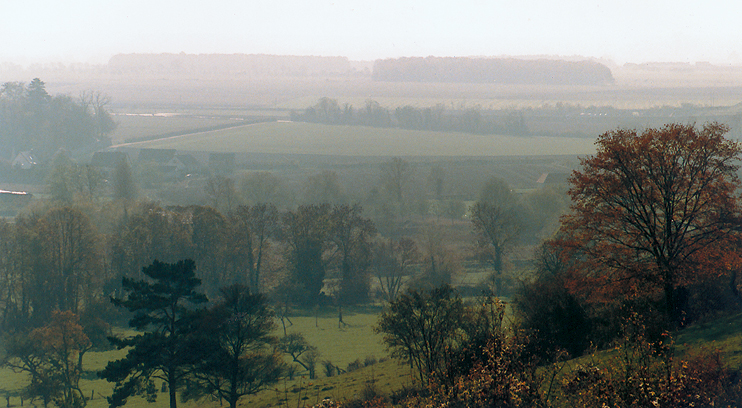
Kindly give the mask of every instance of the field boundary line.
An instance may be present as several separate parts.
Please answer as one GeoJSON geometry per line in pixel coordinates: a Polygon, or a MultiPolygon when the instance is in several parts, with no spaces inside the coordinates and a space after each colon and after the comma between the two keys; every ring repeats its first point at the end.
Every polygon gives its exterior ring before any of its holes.
{"type": "Polygon", "coordinates": [[[216,129],[191,131],[169,136],[153,136],[134,141],[126,142],[110,146],[107,148],[112,148],[131,147],[138,144],[161,141],[171,140],[187,136],[206,134],[231,129],[235,129],[252,126],[260,124],[273,122],[272,120],[270,121],[259,121],[251,123],[232,125],[216,129]]]}

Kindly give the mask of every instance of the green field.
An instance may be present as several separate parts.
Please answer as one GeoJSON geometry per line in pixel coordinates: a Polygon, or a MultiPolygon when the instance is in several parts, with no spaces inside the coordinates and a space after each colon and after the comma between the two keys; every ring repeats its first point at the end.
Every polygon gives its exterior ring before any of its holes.
{"type": "Polygon", "coordinates": [[[291,318],[292,326],[287,327],[287,333],[302,333],[309,343],[319,348],[321,360],[328,360],[343,368],[357,359],[363,361],[365,357],[370,356],[381,358],[387,354],[380,335],[374,333],[373,327],[377,322],[378,315],[375,313],[344,311],[343,320],[347,325],[339,328],[337,312],[333,311],[322,313],[317,317],[311,316],[300,316],[291,318]]]}
{"type": "MultiPolygon", "coordinates": [[[[339,327],[337,313],[334,308],[320,310],[317,316],[302,314],[290,317],[291,324],[287,323],[287,333],[302,333],[311,345],[316,346],[320,354],[319,361],[329,360],[335,365],[344,369],[352,362],[358,359],[362,362],[369,356],[380,360],[388,355],[379,335],[374,333],[373,328],[378,318],[378,309],[346,309],[342,315],[347,326],[339,327]]],[[[352,398],[369,378],[378,377],[379,387],[386,392],[399,387],[409,376],[409,370],[394,361],[387,361],[377,366],[371,366],[346,375],[323,379],[310,385],[305,372],[299,371],[295,380],[282,382],[273,389],[242,400],[242,406],[258,407],[275,405],[278,399],[288,398],[292,406],[305,397],[307,403],[314,403],[326,396],[341,399],[352,398]],[[302,388],[302,391],[291,391],[302,388]]],[[[86,407],[95,408],[108,407],[104,397],[111,395],[112,384],[97,378],[95,373],[104,368],[108,361],[125,356],[125,351],[112,350],[104,352],[88,352],[84,359],[85,374],[80,384],[85,396],[94,396],[86,407]]],[[[12,405],[20,406],[19,390],[28,384],[28,377],[3,367],[0,371],[0,396],[10,395],[12,405]]],[[[153,405],[138,397],[131,398],[126,407],[167,407],[169,402],[166,394],[161,394],[153,405]]],[[[218,402],[199,401],[184,403],[182,407],[218,406],[218,402]]],[[[275,335],[283,335],[282,324],[277,320],[278,328],[275,335]]],[[[325,376],[319,363],[316,371],[321,378],[325,376]]],[[[43,406],[40,400],[35,400],[35,406],[43,406]]],[[[25,401],[24,405],[34,406],[25,401]]],[[[120,333],[133,334],[128,331],[120,333]]]]}
{"type": "Polygon", "coordinates": [[[292,122],[272,122],[255,124],[234,128],[173,137],[150,141],[124,144],[119,147],[173,149],[181,151],[324,155],[351,156],[399,156],[403,157],[426,156],[454,157],[509,156],[527,156],[573,154],[590,154],[594,152],[593,140],[584,138],[531,136],[527,137],[500,135],[478,135],[448,132],[418,131],[388,128],[378,128],[355,126],[337,126],[292,122]]]}

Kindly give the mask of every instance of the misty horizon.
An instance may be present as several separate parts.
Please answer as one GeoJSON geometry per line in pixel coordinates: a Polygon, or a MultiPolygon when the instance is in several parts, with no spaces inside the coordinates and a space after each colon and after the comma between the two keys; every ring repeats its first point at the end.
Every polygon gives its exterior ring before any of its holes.
{"type": "Polygon", "coordinates": [[[533,54],[469,55],[403,55],[391,57],[382,57],[370,59],[354,59],[346,55],[285,54],[274,53],[212,52],[200,53],[174,52],[164,51],[162,52],[119,52],[112,54],[104,59],[82,60],[44,59],[21,58],[16,60],[10,59],[0,59],[0,75],[2,66],[25,69],[30,69],[36,67],[61,67],[66,68],[84,66],[96,67],[109,65],[113,59],[123,56],[190,56],[234,56],[316,58],[329,59],[334,58],[345,59],[350,63],[365,65],[370,65],[377,61],[420,58],[443,58],[492,59],[509,59],[529,61],[538,60],[565,61],[575,62],[580,61],[593,61],[612,67],[630,66],[634,65],[647,66],[696,66],[737,67],[742,66],[742,58],[731,62],[725,62],[705,60],[685,61],[681,59],[673,60],[619,61],[606,56],[600,57],[579,55],[533,54]]]}
{"type": "Polygon", "coordinates": [[[407,57],[515,56],[582,56],[587,59],[611,60],[617,64],[657,62],[707,62],[724,65],[742,63],[739,47],[740,27],[727,4],[672,4],[637,2],[586,4],[573,0],[556,3],[533,1],[478,2],[466,1],[448,4],[431,4],[414,1],[344,2],[299,2],[292,0],[243,2],[224,0],[207,3],[174,4],[168,1],[114,3],[85,0],[71,4],[51,4],[42,0],[5,4],[3,11],[6,17],[0,35],[9,40],[0,51],[0,61],[24,65],[36,63],[104,63],[118,53],[257,54],[310,56],[345,56],[352,61],[371,61],[379,59],[407,57]]]}

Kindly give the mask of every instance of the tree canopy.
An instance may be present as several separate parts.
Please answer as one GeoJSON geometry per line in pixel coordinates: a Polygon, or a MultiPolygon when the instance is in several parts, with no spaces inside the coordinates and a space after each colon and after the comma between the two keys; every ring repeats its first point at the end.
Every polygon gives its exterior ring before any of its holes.
{"type": "Polygon", "coordinates": [[[450,286],[446,285],[427,291],[419,291],[411,290],[401,295],[381,314],[376,331],[383,334],[384,341],[394,356],[405,360],[416,369],[422,383],[427,384],[433,381],[446,384],[448,377],[448,368],[451,364],[452,350],[457,346],[463,335],[461,328],[465,313],[464,306],[461,299],[450,286]]]}
{"type": "Polygon", "coordinates": [[[581,160],[582,169],[575,171],[570,178],[571,214],[563,218],[562,242],[574,251],[571,256],[582,261],[577,264],[585,278],[595,284],[582,287],[599,288],[595,292],[604,295],[650,293],[663,294],[667,316],[672,318],[678,310],[673,292],[678,288],[721,273],[725,267],[725,259],[735,254],[724,249],[739,218],[737,163],[741,149],[739,143],[723,138],[729,127],[711,122],[699,129],[692,125],[671,124],[657,129],[650,128],[643,131],[621,129],[605,133],[597,139],[597,154],[581,160]]]}
{"type": "Polygon", "coordinates": [[[0,146],[11,152],[15,151],[34,150],[39,153],[50,155],[60,148],[72,150],[94,144],[103,146],[110,145],[109,134],[117,127],[105,108],[111,100],[99,93],[85,93],[78,99],[65,95],[49,95],[45,87],[45,83],[36,77],[27,85],[20,82],[6,82],[0,86],[0,146]]]}
{"type": "Polygon", "coordinates": [[[243,396],[253,394],[276,382],[282,373],[284,365],[280,354],[276,350],[275,346],[277,339],[269,334],[277,327],[273,319],[273,312],[268,308],[266,296],[251,293],[247,286],[233,285],[221,290],[221,298],[199,321],[197,325],[199,333],[195,338],[199,357],[194,366],[193,375],[195,383],[191,386],[198,392],[203,392],[227,401],[231,408],[236,408],[239,400],[243,396]]]}
{"type": "Polygon", "coordinates": [[[82,373],[82,355],[89,349],[91,343],[79,321],[79,316],[69,311],[56,310],[52,314],[48,323],[31,331],[7,338],[4,347],[7,354],[3,363],[11,369],[28,373],[31,380],[25,391],[33,397],[40,396],[45,407],[52,401],[59,407],[83,407],[87,403],[79,384],[82,373]]]}
{"type": "Polygon", "coordinates": [[[506,251],[518,237],[521,230],[521,221],[517,209],[517,201],[509,186],[502,179],[494,178],[488,181],[481,192],[479,200],[471,207],[471,220],[476,239],[478,253],[481,258],[493,266],[493,278],[496,290],[496,294],[500,294],[502,284],[506,251]]]}
{"type": "Polygon", "coordinates": [[[160,378],[168,384],[171,408],[177,407],[176,390],[188,373],[187,367],[193,364],[197,354],[190,348],[191,344],[186,340],[193,330],[193,306],[207,302],[206,296],[196,291],[201,282],[195,275],[195,263],[191,260],[183,260],[173,264],[164,263],[156,260],[150,266],[143,268],[142,272],[149,279],[143,280],[122,279],[122,285],[127,297],[111,299],[115,305],[126,308],[135,314],[128,324],[138,330],[147,330],[142,334],[124,339],[112,339],[117,347],[121,349],[130,347],[126,357],[110,362],[100,374],[102,378],[116,383],[113,394],[109,399],[111,407],[124,405],[128,397],[145,388],[153,377],[160,378]]]}

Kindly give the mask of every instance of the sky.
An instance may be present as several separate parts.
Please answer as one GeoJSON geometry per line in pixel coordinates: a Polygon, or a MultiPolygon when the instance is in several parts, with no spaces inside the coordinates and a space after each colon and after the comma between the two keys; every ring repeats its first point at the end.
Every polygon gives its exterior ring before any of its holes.
{"type": "Polygon", "coordinates": [[[530,55],[575,56],[610,59],[617,63],[668,62],[710,62],[716,64],[742,64],[742,5],[735,0],[640,0],[583,1],[579,0],[538,1],[534,0],[427,0],[423,1],[395,0],[178,0],[0,0],[0,62],[10,62],[23,65],[50,62],[106,63],[111,56],[120,53],[225,53],[342,56],[355,60],[420,56],[523,56],[530,55]]]}

